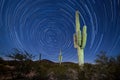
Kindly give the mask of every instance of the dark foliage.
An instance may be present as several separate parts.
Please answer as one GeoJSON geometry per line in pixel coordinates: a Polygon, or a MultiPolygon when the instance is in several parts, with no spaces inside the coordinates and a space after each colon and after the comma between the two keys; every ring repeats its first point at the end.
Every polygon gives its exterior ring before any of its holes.
{"type": "Polygon", "coordinates": [[[0,76],[1,80],[120,80],[120,55],[116,57],[108,57],[106,56],[106,52],[100,52],[98,56],[97,54],[97,59],[94,61],[96,62],[95,64],[85,63],[84,66],[78,66],[78,64],[70,62],[64,62],[60,65],[51,61],[44,59],[45,60],[32,61],[35,56],[34,56],[26,51],[23,52],[16,49],[14,52],[6,56],[12,59],[11,61],[7,61],[0,58],[0,76]]]}

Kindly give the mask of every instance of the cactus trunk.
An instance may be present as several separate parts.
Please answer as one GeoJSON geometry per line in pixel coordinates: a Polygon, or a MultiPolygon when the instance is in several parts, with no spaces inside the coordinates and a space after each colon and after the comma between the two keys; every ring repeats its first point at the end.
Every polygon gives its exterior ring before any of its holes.
{"type": "Polygon", "coordinates": [[[79,66],[84,64],[84,50],[79,47],[77,48],[78,56],[78,62],[79,66]]]}

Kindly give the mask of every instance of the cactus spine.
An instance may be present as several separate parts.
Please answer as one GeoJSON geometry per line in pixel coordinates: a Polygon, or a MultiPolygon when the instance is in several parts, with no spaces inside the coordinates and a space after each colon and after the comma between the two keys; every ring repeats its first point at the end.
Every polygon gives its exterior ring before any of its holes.
{"type": "Polygon", "coordinates": [[[87,28],[84,24],[83,29],[83,30],[81,33],[80,27],[79,14],[79,13],[77,10],[75,15],[76,17],[75,16],[76,20],[76,33],[72,36],[74,36],[74,47],[77,48],[78,58],[78,62],[79,66],[84,64],[84,50],[86,43],[87,38],[87,34],[86,31],[87,33],[87,28]]]}
{"type": "Polygon", "coordinates": [[[59,63],[61,66],[62,58],[62,51],[60,49],[59,58],[59,63]]]}

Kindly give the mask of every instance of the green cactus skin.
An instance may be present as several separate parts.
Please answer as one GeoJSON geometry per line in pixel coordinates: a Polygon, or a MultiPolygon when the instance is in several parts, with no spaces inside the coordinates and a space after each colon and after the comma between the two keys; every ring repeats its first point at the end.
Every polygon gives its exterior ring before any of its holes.
{"type": "Polygon", "coordinates": [[[87,38],[87,32],[86,34],[87,30],[87,27],[85,26],[84,25],[83,30],[81,34],[80,26],[79,15],[79,11],[76,11],[76,15],[75,13],[76,19],[76,33],[73,35],[74,39],[74,47],[77,48],[78,58],[78,62],[79,66],[84,64],[84,49],[86,44],[87,38]]]}
{"type": "Polygon", "coordinates": [[[59,59],[59,63],[61,66],[62,60],[62,51],[60,49],[59,59]]]}

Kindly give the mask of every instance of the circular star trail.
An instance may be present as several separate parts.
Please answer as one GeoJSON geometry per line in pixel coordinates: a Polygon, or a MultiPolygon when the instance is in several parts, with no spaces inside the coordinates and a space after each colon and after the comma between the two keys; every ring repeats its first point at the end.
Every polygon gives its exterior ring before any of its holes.
{"type": "Polygon", "coordinates": [[[85,61],[92,62],[97,54],[102,50],[107,52],[109,56],[117,56],[120,51],[120,4],[119,0],[66,0],[0,0],[0,52],[3,53],[13,48],[17,48],[21,50],[25,50],[35,55],[39,55],[41,52],[43,58],[55,61],[58,61],[58,56],[61,49],[62,51],[63,57],[63,61],[71,61],[76,62],[77,60],[77,52],[75,48],[73,46],[73,35],[75,32],[75,11],[78,10],[80,14],[81,31],[83,25],[87,25],[87,44],[85,50],[85,61]]]}

